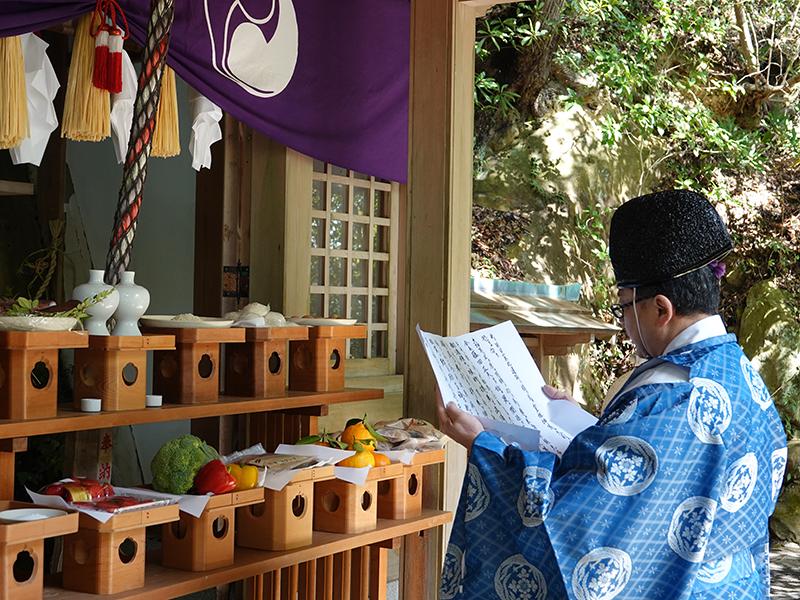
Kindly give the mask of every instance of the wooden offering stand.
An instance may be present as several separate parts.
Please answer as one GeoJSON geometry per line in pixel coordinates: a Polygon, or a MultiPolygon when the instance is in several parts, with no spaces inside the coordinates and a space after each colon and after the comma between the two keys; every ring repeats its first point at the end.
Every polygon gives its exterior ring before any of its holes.
{"type": "Polygon", "coordinates": [[[344,389],[344,363],[346,356],[346,339],[363,339],[367,337],[367,328],[364,324],[351,326],[321,326],[309,328],[308,340],[291,341],[290,346],[290,354],[289,389],[303,391],[338,391],[344,389]]]}
{"type": "Polygon", "coordinates": [[[231,344],[225,346],[225,383],[224,388],[227,395],[259,398],[283,395],[286,389],[286,373],[288,369],[287,353],[289,340],[307,340],[309,335],[309,327],[288,327],[246,328],[246,342],[242,344],[231,344]]]}
{"type": "MultiPolygon", "coordinates": [[[[10,523],[0,522],[0,554],[2,561],[0,568],[0,598],[19,600],[40,600],[43,595],[43,572],[45,571],[43,545],[43,539],[74,533],[78,530],[78,513],[67,513],[63,515],[34,521],[10,523]]],[[[28,503],[0,501],[0,510],[31,508],[49,509],[28,503]]]]}
{"type": "Polygon", "coordinates": [[[64,348],[85,348],[88,344],[88,333],[66,331],[44,332],[0,331],[0,418],[15,420],[53,417],[57,414],[58,350],[64,348]]]}
{"type": "Polygon", "coordinates": [[[237,343],[245,341],[245,330],[241,328],[176,328],[160,329],[145,330],[149,333],[174,335],[177,350],[157,350],[154,354],[154,374],[153,385],[154,393],[161,394],[166,402],[191,404],[216,402],[219,397],[219,385],[220,343],[237,343]]]}
{"type": "Polygon", "coordinates": [[[80,515],[78,532],[64,537],[63,578],[62,587],[71,590],[95,594],[114,594],[143,587],[145,583],[145,527],[175,521],[179,518],[179,507],[175,504],[146,509],[133,510],[117,514],[103,524],[84,513],[80,515]]]}
{"type": "Polygon", "coordinates": [[[236,544],[242,547],[272,551],[284,551],[311,545],[313,537],[314,491],[315,482],[333,478],[334,467],[320,467],[300,471],[282,491],[263,489],[265,502],[237,510],[237,525],[236,544]]]}
{"type": "Polygon", "coordinates": [[[314,496],[314,530],[350,534],[360,533],[374,529],[377,524],[377,487],[379,481],[403,477],[403,465],[398,462],[385,466],[371,468],[365,485],[358,485],[335,479],[319,482],[315,485],[314,496]]]}
{"type": "Polygon", "coordinates": [[[89,397],[102,398],[102,411],[112,411],[142,409],[146,404],[146,390],[147,350],[175,350],[175,338],[169,335],[123,336],[91,336],[89,338],[88,348],[75,350],[75,370],[74,403],[76,410],[80,410],[80,399],[89,397]]]}
{"type": "Polygon", "coordinates": [[[377,490],[378,498],[378,518],[387,519],[404,519],[418,517],[422,512],[422,498],[423,472],[425,466],[444,462],[446,452],[442,449],[417,453],[410,465],[403,465],[403,473],[401,477],[379,481],[377,490]]]}
{"type": "Polygon", "coordinates": [[[262,487],[212,496],[199,519],[181,511],[179,520],[162,526],[162,564],[166,567],[196,572],[207,571],[232,565],[234,561],[234,544],[235,516],[239,507],[263,503],[264,495],[262,487]]]}

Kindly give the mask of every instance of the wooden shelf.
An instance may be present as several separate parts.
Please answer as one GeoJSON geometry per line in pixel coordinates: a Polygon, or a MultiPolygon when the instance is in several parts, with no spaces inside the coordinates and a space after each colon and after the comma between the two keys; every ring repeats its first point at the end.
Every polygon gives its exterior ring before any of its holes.
{"type": "Polygon", "coordinates": [[[64,407],[59,409],[57,416],[48,418],[23,420],[0,420],[0,439],[4,439],[123,426],[127,425],[196,419],[217,416],[256,413],[313,407],[339,403],[379,399],[383,397],[383,391],[379,389],[347,389],[337,392],[287,392],[285,396],[260,399],[221,396],[219,401],[201,404],[165,404],[159,408],[150,408],[122,411],[94,413],[85,413],[64,407]]]}
{"type": "Polygon", "coordinates": [[[221,585],[356,548],[415,533],[443,525],[451,521],[452,513],[426,509],[419,517],[403,520],[379,520],[375,530],[355,535],[349,535],[318,532],[314,533],[313,543],[309,546],[285,552],[267,552],[236,547],[235,561],[232,566],[201,573],[168,569],[156,563],[147,563],[146,582],[143,588],[110,596],[103,596],[67,591],[52,585],[45,586],[43,599],[64,600],[96,600],[101,599],[136,600],[173,598],[221,585]]]}
{"type": "Polygon", "coordinates": [[[34,188],[33,183],[4,180],[0,180],[0,196],[32,196],[34,193],[34,188]]]}

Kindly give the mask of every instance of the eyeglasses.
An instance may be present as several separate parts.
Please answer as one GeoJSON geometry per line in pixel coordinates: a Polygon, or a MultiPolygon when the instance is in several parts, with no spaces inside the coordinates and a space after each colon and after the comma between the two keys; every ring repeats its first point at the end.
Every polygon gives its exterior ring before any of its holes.
{"type": "Polygon", "coordinates": [[[625,309],[633,305],[642,301],[647,300],[655,296],[653,294],[649,294],[642,297],[634,298],[636,299],[625,303],[617,304],[613,304],[608,308],[612,314],[616,319],[621,321],[624,317],[624,313],[625,309]]]}

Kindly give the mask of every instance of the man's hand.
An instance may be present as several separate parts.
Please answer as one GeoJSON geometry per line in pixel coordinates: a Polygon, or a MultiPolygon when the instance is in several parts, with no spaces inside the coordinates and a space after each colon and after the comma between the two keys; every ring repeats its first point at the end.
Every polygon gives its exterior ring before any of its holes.
{"type": "Polygon", "coordinates": [[[451,402],[445,408],[441,395],[437,388],[437,406],[439,421],[439,429],[452,439],[466,448],[470,451],[474,440],[484,429],[479,420],[473,415],[458,408],[456,404],[451,402]]]}
{"type": "Polygon", "coordinates": [[[566,400],[574,404],[578,405],[577,401],[574,400],[566,391],[558,389],[548,385],[544,385],[542,388],[543,393],[551,400],[566,400]]]}

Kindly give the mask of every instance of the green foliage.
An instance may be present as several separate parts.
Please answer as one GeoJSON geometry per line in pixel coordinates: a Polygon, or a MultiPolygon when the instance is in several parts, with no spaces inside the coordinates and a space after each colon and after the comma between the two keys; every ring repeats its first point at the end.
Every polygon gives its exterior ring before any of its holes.
{"type": "Polygon", "coordinates": [[[197,472],[208,462],[220,458],[216,450],[195,436],[188,434],[169,441],[158,450],[151,463],[151,469],[153,476],[153,487],[158,491],[176,494],[186,494],[193,486],[194,478],[197,472]]]}
{"type": "MultiPolygon", "coordinates": [[[[564,17],[571,35],[557,53],[556,60],[575,74],[595,82],[608,102],[601,122],[603,143],[614,147],[625,140],[639,146],[660,146],[664,155],[657,159],[667,180],[717,196],[730,196],[730,179],[767,172],[777,157],[800,154],[798,111],[790,104],[770,105],[769,98],[789,97],[794,91],[790,85],[777,90],[750,73],[738,49],[737,25],[733,20],[732,1],[692,0],[568,0],[564,17]]],[[[779,40],[764,45],[761,60],[770,61],[767,76],[783,81],[797,71],[797,65],[781,57],[781,65],[774,65],[778,47],[790,56],[796,56],[798,24],[792,22],[793,3],[772,1],[772,13],[763,17],[755,13],[758,40],[779,29],[796,43],[779,40]]]]}
{"type": "Polygon", "coordinates": [[[3,313],[7,316],[36,316],[57,317],[74,318],[80,320],[88,318],[88,310],[90,307],[106,298],[114,289],[107,289],[87,298],[74,307],[64,311],[48,312],[44,311],[39,308],[39,300],[20,297],[16,298],[13,304],[3,313]]]}

